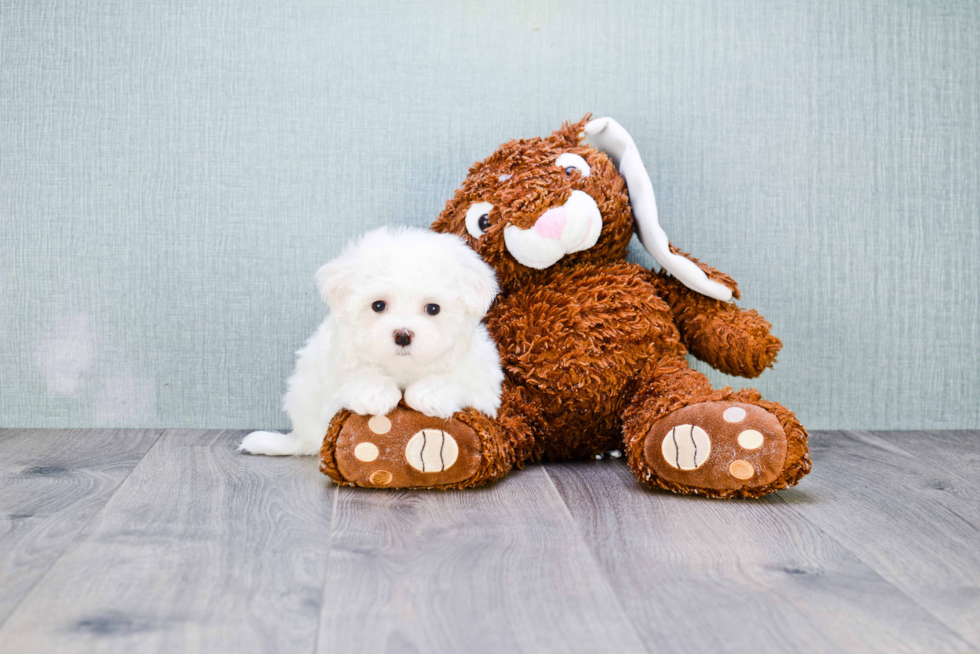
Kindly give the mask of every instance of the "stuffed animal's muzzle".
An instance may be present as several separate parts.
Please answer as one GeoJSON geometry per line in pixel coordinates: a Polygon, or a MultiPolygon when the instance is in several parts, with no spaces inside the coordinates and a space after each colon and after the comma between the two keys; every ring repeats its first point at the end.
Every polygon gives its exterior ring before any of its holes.
{"type": "Polygon", "coordinates": [[[507,250],[522,265],[539,270],[549,267],[568,254],[588,249],[596,244],[602,228],[602,217],[596,202],[585,192],[574,190],[565,205],[550,208],[539,217],[531,228],[525,230],[510,224],[504,230],[504,239],[507,250]]]}

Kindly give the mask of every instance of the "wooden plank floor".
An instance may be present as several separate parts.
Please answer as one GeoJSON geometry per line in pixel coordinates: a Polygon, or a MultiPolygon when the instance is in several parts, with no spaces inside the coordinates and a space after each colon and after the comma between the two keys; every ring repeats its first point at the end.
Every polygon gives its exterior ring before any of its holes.
{"type": "Polygon", "coordinates": [[[233,451],[242,431],[0,430],[0,652],[753,652],[980,652],[980,432],[825,432],[812,435],[814,470],[798,487],[758,501],[713,501],[646,490],[635,482],[621,459],[530,466],[489,488],[448,492],[371,491],[336,487],[316,471],[314,459],[249,457],[233,451]]]}

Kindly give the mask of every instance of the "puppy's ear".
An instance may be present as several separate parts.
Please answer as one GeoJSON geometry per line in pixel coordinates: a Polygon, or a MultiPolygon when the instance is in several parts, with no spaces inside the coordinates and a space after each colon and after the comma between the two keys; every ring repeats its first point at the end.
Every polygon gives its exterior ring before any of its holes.
{"type": "Polygon", "coordinates": [[[315,283],[323,299],[330,307],[333,312],[339,313],[343,312],[353,289],[353,281],[356,273],[354,263],[349,257],[343,256],[322,266],[315,275],[315,283]]]}
{"type": "Polygon", "coordinates": [[[494,271],[489,265],[482,260],[478,254],[464,244],[458,257],[458,264],[457,280],[460,291],[460,298],[469,311],[475,315],[483,316],[490,307],[499,291],[499,288],[494,271]]]}

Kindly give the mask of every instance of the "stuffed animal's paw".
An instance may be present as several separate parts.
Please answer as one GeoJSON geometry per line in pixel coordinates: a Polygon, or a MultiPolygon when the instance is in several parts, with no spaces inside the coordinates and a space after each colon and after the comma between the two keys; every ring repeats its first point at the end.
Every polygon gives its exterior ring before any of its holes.
{"type": "Polygon", "coordinates": [[[412,488],[469,486],[477,482],[483,456],[480,436],[468,425],[456,419],[447,420],[428,416],[400,405],[386,415],[362,416],[340,412],[321,449],[321,470],[339,483],[367,487],[412,488]]]}
{"type": "MultiPolygon", "coordinates": [[[[809,469],[809,458],[805,455],[798,461],[788,456],[790,439],[779,417],[761,405],[740,402],[715,401],[694,404],[675,411],[658,420],[651,426],[643,443],[642,454],[647,472],[641,478],[676,492],[722,497],[757,497],[795,484],[809,469]]],[[[805,431],[800,426],[792,431],[795,441],[802,437],[805,450],[805,431]]],[[[797,421],[784,409],[787,424],[798,426],[797,421]]]]}

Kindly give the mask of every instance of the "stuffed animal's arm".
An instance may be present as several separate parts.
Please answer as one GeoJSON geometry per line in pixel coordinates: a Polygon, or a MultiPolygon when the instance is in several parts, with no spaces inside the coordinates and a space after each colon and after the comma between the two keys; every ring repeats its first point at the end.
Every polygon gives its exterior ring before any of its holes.
{"type": "MultiPolygon", "coordinates": [[[[661,294],[669,306],[684,343],[691,354],[715,368],[728,374],[752,378],[758,376],[768,367],[772,366],[782,346],[781,341],[770,333],[771,324],[755,311],[743,309],[730,302],[724,302],[707,297],[691,290],[674,278],[664,269],[655,275],[661,294]]],[[[730,288],[735,299],[741,297],[736,282],[729,276],[701,262],[671,245],[672,252],[689,259],[705,272],[709,278],[730,288]]]]}

